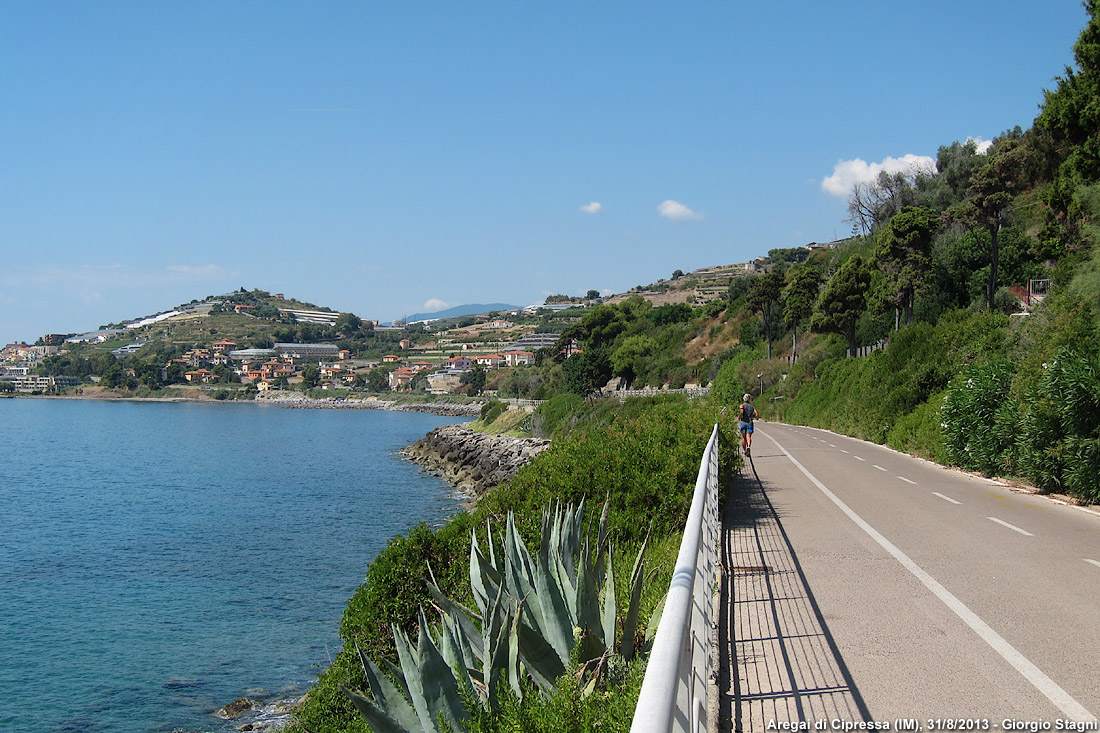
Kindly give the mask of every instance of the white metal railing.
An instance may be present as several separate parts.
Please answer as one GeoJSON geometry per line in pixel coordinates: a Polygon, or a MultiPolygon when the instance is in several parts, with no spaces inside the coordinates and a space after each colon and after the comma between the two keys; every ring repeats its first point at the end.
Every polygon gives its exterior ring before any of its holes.
{"type": "Polygon", "coordinates": [[[629,397],[637,397],[658,396],[670,394],[682,394],[691,399],[706,396],[710,391],[710,386],[705,387],[678,388],[660,389],[656,388],[634,389],[605,389],[598,392],[599,396],[608,398],[615,397],[622,401],[629,397]]]}
{"type": "Polygon", "coordinates": [[[701,461],[693,499],[669,590],[650,656],[631,728],[631,733],[705,732],[708,724],[708,700],[713,670],[712,646],[714,629],[712,600],[717,574],[717,554],[720,529],[717,502],[718,472],[718,425],[715,425],[701,461]]]}

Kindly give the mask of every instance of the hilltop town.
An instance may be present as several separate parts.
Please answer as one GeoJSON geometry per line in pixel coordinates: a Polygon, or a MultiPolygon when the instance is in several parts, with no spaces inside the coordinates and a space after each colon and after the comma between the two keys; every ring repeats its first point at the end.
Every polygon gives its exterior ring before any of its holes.
{"type": "MultiPolygon", "coordinates": [[[[347,391],[388,392],[419,392],[433,395],[494,393],[507,375],[514,387],[525,380],[513,372],[538,365],[548,353],[566,357],[580,350],[575,340],[560,338],[568,327],[596,305],[638,298],[655,307],[676,305],[696,308],[726,298],[733,280],[769,270],[774,258],[805,260],[812,252],[834,248],[837,243],[780,250],[746,263],[703,268],[686,274],[678,270],[669,278],[605,298],[593,290],[584,297],[552,296],[540,304],[476,315],[409,322],[398,321],[388,325],[261,290],[244,290],[197,300],[155,314],[107,326],[88,333],[45,334],[33,343],[7,344],[0,354],[0,391],[39,394],[98,395],[106,392],[188,396],[192,398],[243,399],[280,390],[318,391],[335,395],[347,391]]],[[[536,389],[511,390],[523,396],[539,396],[536,389]]]]}

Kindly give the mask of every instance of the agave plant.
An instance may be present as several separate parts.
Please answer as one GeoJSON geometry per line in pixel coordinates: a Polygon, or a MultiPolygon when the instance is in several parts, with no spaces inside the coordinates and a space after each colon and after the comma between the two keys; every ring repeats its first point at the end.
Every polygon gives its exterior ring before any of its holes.
{"type": "MultiPolygon", "coordinates": [[[[584,502],[578,506],[543,510],[540,550],[534,556],[528,551],[509,513],[502,538],[494,538],[493,527],[488,524],[484,553],[474,532],[471,545],[470,581],[477,610],[469,608],[445,596],[433,580],[427,584],[442,620],[431,628],[422,609],[416,646],[398,627],[393,629],[400,665],[385,664],[396,683],[360,651],[360,655],[370,695],[346,691],[365,720],[378,732],[463,730],[472,703],[489,710],[498,710],[501,692],[508,690],[520,699],[531,687],[548,696],[558,679],[576,662],[578,678],[585,694],[596,688],[612,656],[633,659],[641,594],[645,578],[644,559],[648,536],[636,558],[631,577],[630,598],[618,637],[612,549],[607,537],[607,503],[603,509],[595,539],[583,530],[584,502]]],[[[660,607],[649,624],[654,630],[660,607]]],[[[641,651],[648,650],[649,638],[641,651]]]]}

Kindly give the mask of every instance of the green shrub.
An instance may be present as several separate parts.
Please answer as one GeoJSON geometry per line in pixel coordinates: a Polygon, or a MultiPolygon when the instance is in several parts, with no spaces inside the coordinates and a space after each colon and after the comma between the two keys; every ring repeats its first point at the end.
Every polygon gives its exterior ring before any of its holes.
{"type": "Polygon", "coordinates": [[[1012,449],[1013,430],[1007,429],[994,429],[995,423],[1011,423],[1014,411],[1007,401],[1014,373],[1014,365],[1005,361],[968,368],[949,385],[942,409],[942,425],[948,457],[956,465],[990,474],[1000,472],[1004,466],[1004,454],[1012,449]]]}
{"type": "Polygon", "coordinates": [[[497,400],[490,400],[483,405],[480,412],[480,419],[482,423],[488,424],[492,422],[507,409],[507,404],[497,400]]]}
{"type": "Polygon", "coordinates": [[[1083,500],[1093,502],[1100,501],[1100,363],[1100,357],[1070,348],[1062,348],[1050,362],[1043,363],[1038,385],[1029,392],[1024,403],[1023,431],[1019,441],[1019,463],[1025,475],[1039,487],[1048,490],[1064,490],[1083,500]]]}
{"type": "Polygon", "coordinates": [[[941,463],[948,463],[941,423],[941,411],[946,392],[942,392],[935,395],[912,411],[899,417],[887,433],[886,444],[895,449],[941,463]]]}
{"type": "Polygon", "coordinates": [[[557,395],[546,401],[537,408],[533,416],[532,424],[535,437],[546,438],[551,437],[566,418],[576,413],[584,403],[584,399],[577,395],[569,393],[557,395]]]}

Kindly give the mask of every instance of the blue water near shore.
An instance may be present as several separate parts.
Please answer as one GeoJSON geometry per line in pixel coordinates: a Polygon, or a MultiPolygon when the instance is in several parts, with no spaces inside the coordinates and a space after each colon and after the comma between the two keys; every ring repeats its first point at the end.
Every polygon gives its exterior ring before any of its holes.
{"type": "Polygon", "coordinates": [[[300,696],[339,650],[338,624],[347,600],[362,581],[368,563],[392,537],[423,521],[436,524],[459,509],[444,484],[401,458],[397,452],[436,426],[462,420],[432,415],[364,410],[313,410],[237,404],[219,405],[12,399],[0,401],[0,731],[231,731],[236,726],[211,717],[212,710],[246,695],[269,698],[300,696]]]}

